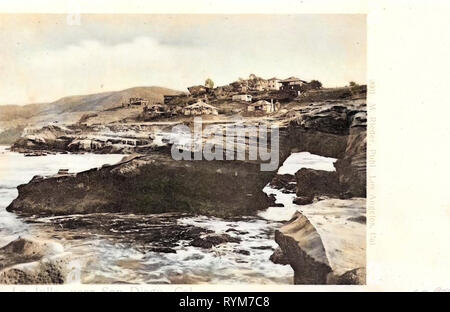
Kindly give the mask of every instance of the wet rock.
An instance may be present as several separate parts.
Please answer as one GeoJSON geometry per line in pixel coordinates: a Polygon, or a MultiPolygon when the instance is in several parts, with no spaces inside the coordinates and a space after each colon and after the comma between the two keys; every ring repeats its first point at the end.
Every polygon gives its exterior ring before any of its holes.
{"type": "Polygon", "coordinates": [[[276,202],[276,198],[274,194],[269,194],[268,197],[270,204],[271,207],[284,207],[284,204],[280,203],[274,203],[276,202]]]}
{"type": "Polygon", "coordinates": [[[176,250],[172,248],[161,246],[157,247],[152,247],[147,250],[151,252],[166,253],[176,253],[176,250]]]}
{"type": "Polygon", "coordinates": [[[236,229],[232,228],[230,228],[225,231],[226,233],[231,232],[241,235],[245,235],[249,233],[248,231],[240,231],[236,229]]]}
{"type": "Polygon", "coordinates": [[[239,254],[246,255],[246,256],[250,255],[250,252],[247,250],[240,249],[235,251],[235,252],[239,254]]]}
{"type": "Polygon", "coordinates": [[[241,259],[236,259],[236,262],[239,263],[248,263],[248,261],[241,259]]]}
{"type": "Polygon", "coordinates": [[[190,244],[191,246],[203,248],[208,249],[212,248],[214,246],[225,243],[239,243],[241,240],[238,238],[229,236],[228,234],[224,234],[220,235],[209,235],[202,237],[195,238],[190,244]]]}
{"type": "Polygon", "coordinates": [[[284,175],[276,174],[270,183],[270,186],[273,188],[278,189],[283,191],[283,193],[295,193],[296,191],[296,179],[294,175],[286,174],[282,174],[284,175]]]}
{"type": "Polygon", "coordinates": [[[335,196],[336,197],[341,193],[341,187],[339,183],[338,175],[334,172],[304,168],[303,168],[296,172],[297,186],[297,196],[301,196],[312,197],[319,195],[335,196]]]}
{"type": "Polygon", "coordinates": [[[293,199],[293,203],[299,205],[306,205],[312,203],[314,198],[311,196],[298,196],[293,199]]]}
{"type": "Polygon", "coordinates": [[[348,137],[346,150],[343,158],[339,159],[335,162],[336,172],[338,175],[340,184],[350,193],[356,197],[366,197],[366,169],[367,171],[366,154],[367,145],[366,138],[366,131],[365,127],[358,126],[350,129],[350,133],[348,137]]]}
{"type": "Polygon", "coordinates": [[[72,238],[77,237],[85,238],[87,230],[91,234],[98,234],[115,240],[120,243],[132,246],[140,250],[144,253],[149,251],[173,253],[181,240],[190,241],[202,235],[210,233],[212,231],[191,225],[179,225],[177,219],[188,216],[185,214],[165,214],[143,215],[107,214],[89,214],[91,215],[71,216],[62,216],[55,218],[42,218],[32,219],[34,223],[41,223],[47,226],[52,226],[54,231],[59,232],[69,232],[72,238]]]}
{"type": "Polygon", "coordinates": [[[347,220],[356,222],[364,224],[366,224],[366,216],[360,216],[356,217],[351,217],[347,219],[347,220]]]}
{"type": "Polygon", "coordinates": [[[273,247],[271,246],[253,246],[249,248],[252,248],[250,249],[265,250],[273,250],[273,247]]]}
{"type": "Polygon", "coordinates": [[[282,248],[277,248],[270,257],[269,260],[276,264],[286,265],[289,264],[289,261],[287,257],[286,257],[281,249],[282,248]]]}
{"type": "Polygon", "coordinates": [[[41,259],[48,254],[52,254],[56,252],[62,252],[62,246],[56,244],[52,244],[48,242],[40,242],[22,238],[18,238],[0,249],[0,269],[16,264],[20,263],[31,262],[36,261],[41,259]]]}
{"type": "Polygon", "coordinates": [[[332,270],[329,264],[321,238],[314,227],[307,218],[299,213],[295,221],[284,226],[275,232],[275,241],[279,244],[286,261],[290,264],[294,271],[294,284],[326,284],[327,280],[327,276],[332,270]]]}
{"type": "Polygon", "coordinates": [[[38,263],[32,272],[31,271],[18,268],[13,268],[7,269],[0,271],[0,284],[63,284],[65,281],[65,277],[62,272],[63,270],[59,264],[52,262],[46,263],[38,263]]]}
{"type": "Polygon", "coordinates": [[[108,167],[81,172],[72,177],[64,176],[48,178],[41,181],[18,186],[19,196],[7,207],[7,211],[15,211],[25,215],[39,214],[46,215],[82,214],[104,212],[120,212],[148,214],[170,212],[187,212],[224,217],[229,216],[254,215],[259,210],[269,206],[271,202],[262,189],[271,179],[274,172],[260,172],[260,163],[241,161],[195,161],[175,161],[170,155],[155,153],[151,155],[134,158],[108,167]],[[220,167],[222,174],[216,172],[220,167]]]}
{"type": "Polygon", "coordinates": [[[62,245],[49,242],[41,242],[20,238],[1,248],[0,249],[0,284],[64,284],[67,273],[66,267],[68,259],[56,255],[63,253],[62,245]]]}
{"type": "Polygon", "coordinates": [[[192,254],[194,255],[187,256],[187,257],[182,260],[184,261],[193,261],[200,260],[204,258],[204,255],[200,254],[192,254]]]}
{"type": "MultiPolygon", "coordinates": [[[[359,198],[354,198],[349,200],[325,199],[303,207],[301,213],[297,212],[290,221],[275,232],[275,239],[287,261],[294,270],[294,284],[334,284],[339,282],[338,277],[342,276],[347,272],[360,268],[364,268],[366,261],[365,240],[366,228],[365,223],[355,222],[348,222],[348,219],[362,220],[365,215],[365,199],[359,198]]],[[[353,273],[348,273],[345,277],[347,281],[353,278],[353,273]]],[[[362,280],[361,274],[358,270],[358,280],[362,280]]],[[[342,277],[342,281],[346,280],[342,277]]]]}
{"type": "Polygon", "coordinates": [[[363,266],[362,268],[358,268],[348,271],[345,273],[341,275],[336,277],[331,275],[329,278],[329,284],[344,285],[365,285],[366,283],[366,270],[363,266]]]}
{"type": "Polygon", "coordinates": [[[339,195],[339,198],[342,199],[349,199],[353,197],[354,197],[352,193],[348,191],[343,191],[345,192],[341,192],[339,195]]]}

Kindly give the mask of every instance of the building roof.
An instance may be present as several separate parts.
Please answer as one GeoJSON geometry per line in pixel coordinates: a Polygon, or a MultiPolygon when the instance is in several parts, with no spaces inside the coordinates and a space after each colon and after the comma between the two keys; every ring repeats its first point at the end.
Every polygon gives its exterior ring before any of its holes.
{"type": "Polygon", "coordinates": [[[186,106],[185,109],[195,109],[199,108],[208,109],[212,109],[217,110],[217,108],[213,106],[203,102],[204,101],[199,100],[199,101],[193,104],[186,106]]]}
{"type": "Polygon", "coordinates": [[[271,77],[273,78],[268,79],[268,81],[278,80],[282,80],[280,79],[275,77],[271,77]]]}
{"type": "Polygon", "coordinates": [[[292,77],[294,76],[288,78],[280,81],[283,82],[294,82],[299,81],[305,83],[307,82],[296,77],[292,77]]]}

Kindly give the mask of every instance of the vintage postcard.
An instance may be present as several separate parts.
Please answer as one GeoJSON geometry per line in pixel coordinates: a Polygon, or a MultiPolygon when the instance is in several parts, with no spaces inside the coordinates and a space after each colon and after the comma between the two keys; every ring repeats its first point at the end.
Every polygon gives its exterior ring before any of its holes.
{"type": "Polygon", "coordinates": [[[44,285],[102,290],[139,285],[143,290],[160,289],[173,290],[172,286],[199,290],[203,287],[278,290],[288,287],[328,285],[335,290],[371,288],[368,275],[377,278],[383,262],[369,263],[367,246],[375,243],[377,232],[368,228],[375,223],[375,192],[368,187],[370,164],[376,156],[368,151],[370,95],[375,93],[375,83],[368,79],[368,13],[364,8],[346,12],[239,12],[235,11],[211,12],[107,11],[84,11],[69,5],[66,11],[5,12],[0,14],[0,281],[1,286],[44,285]]]}

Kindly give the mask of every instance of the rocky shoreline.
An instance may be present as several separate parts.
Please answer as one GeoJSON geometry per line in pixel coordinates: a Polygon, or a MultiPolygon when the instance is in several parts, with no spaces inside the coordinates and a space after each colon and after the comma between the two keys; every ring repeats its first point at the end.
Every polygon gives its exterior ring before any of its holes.
{"type": "MultiPolygon", "coordinates": [[[[24,138],[13,146],[14,150],[26,149],[58,151],[140,153],[113,165],[109,165],[76,174],[67,174],[50,177],[36,177],[27,184],[19,185],[19,196],[6,209],[23,216],[104,213],[133,213],[146,214],[176,212],[224,217],[254,215],[261,210],[274,205],[273,198],[268,197],[262,190],[269,182],[297,195],[296,203],[303,205],[322,203],[327,207],[327,200],[349,200],[366,197],[366,126],[365,99],[329,101],[303,106],[297,109],[279,113],[274,117],[263,120],[267,124],[276,124],[280,126],[280,164],[293,152],[308,152],[319,155],[337,158],[334,172],[305,169],[298,171],[294,178],[276,176],[274,172],[260,172],[260,161],[176,161],[171,158],[169,145],[165,141],[162,147],[154,142],[156,138],[138,142],[135,137],[132,144],[127,144],[127,138],[121,138],[115,143],[107,140],[98,145],[99,138],[81,140],[81,134],[67,136],[67,129],[45,129],[46,137],[33,136],[24,138]],[[297,184],[295,189],[288,184],[293,181],[297,184]]],[[[273,258],[282,263],[289,263],[295,273],[294,284],[365,284],[365,278],[365,244],[359,235],[354,248],[329,250],[333,235],[349,238],[343,244],[352,241],[353,234],[366,230],[363,221],[364,203],[358,202],[357,214],[353,214],[351,209],[337,205],[337,209],[330,209],[328,218],[345,219],[349,227],[321,227],[319,222],[314,221],[313,214],[298,212],[291,221],[275,232],[275,239],[281,248],[273,258]],[[354,263],[342,265],[340,253],[346,253],[355,257],[347,261],[354,263]],[[330,228],[335,232],[330,235],[324,235],[330,228]]],[[[225,236],[208,238],[193,244],[200,246],[210,246],[230,238],[225,236]]]]}

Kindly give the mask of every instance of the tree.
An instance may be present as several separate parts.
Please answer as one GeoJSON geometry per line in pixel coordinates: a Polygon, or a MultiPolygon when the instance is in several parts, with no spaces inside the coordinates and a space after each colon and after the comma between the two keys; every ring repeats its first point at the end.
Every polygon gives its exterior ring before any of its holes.
{"type": "Polygon", "coordinates": [[[350,81],[349,84],[350,87],[355,87],[359,85],[353,81],[350,81]]]}
{"type": "Polygon", "coordinates": [[[212,88],[210,89],[214,88],[214,82],[209,78],[208,77],[205,81],[205,86],[208,88],[212,88]]]}
{"type": "Polygon", "coordinates": [[[318,89],[322,88],[322,83],[320,81],[316,80],[311,80],[309,84],[311,89],[318,89]]]}

